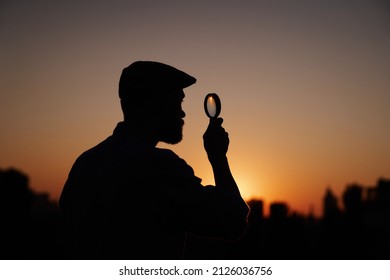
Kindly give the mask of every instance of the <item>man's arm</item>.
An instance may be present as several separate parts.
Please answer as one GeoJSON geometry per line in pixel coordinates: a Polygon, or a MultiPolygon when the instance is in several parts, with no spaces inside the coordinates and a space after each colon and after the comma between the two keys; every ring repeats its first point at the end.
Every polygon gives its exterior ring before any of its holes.
{"type": "Polygon", "coordinates": [[[208,128],[203,136],[204,146],[213,170],[216,186],[228,196],[237,207],[237,219],[246,220],[249,210],[249,208],[242,198],[238,187],[231,172],[226,154],[227,154],[229,143],[229,139],[228,134],[222,126],[223,120],[221,117],[216,119],[211,119],[208,128]]]}
{"type": "Polygon", "coordinates": [[[238,196],[241,197],[238,187],[232,175],[226,154],[227,154],[229,143],[229,139],[228,134],[222,126],[223,120],[221,117],[216,119],[211,119],[208,127],[203,137],[204,142],[204,146],[213,170],[215,181],[216,186],[223,189],[225,191],[238,196]]]}

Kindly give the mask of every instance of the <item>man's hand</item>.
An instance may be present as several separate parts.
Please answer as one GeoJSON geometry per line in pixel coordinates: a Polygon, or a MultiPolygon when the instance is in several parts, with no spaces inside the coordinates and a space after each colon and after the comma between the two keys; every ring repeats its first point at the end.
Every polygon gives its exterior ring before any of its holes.
{"type": "Polygon", "coordinates": [[[217,118],[215,119],[211,119],[207,129],[203,136],[204,147],[211,163],[219,161],[226,158],[226,154],[228,150],[229,143],[229,139],[228,134],[222,126],[223,120],[222,118],[217,118]]]}

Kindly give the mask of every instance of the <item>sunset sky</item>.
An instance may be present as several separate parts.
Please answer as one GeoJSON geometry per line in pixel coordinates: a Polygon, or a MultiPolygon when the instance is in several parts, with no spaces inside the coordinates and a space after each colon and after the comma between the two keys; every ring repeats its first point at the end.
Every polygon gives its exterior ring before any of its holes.
{"type": "Polygon", "coordinates": [[[203,99],[208,92],[216,92],[220,95],[225,128],[229,132],[231,143],[228,155],[232,171],[244,197],[264,199],[267,204],[274,201],[286,201],[292,209],[306,214],[311,206],[318,216],[322,213],[322,198],[328,185],[340,197],[347,183],[357,182],[367,186],[374,185],[379,177],[390,178],[390,9],[387,1],[338,0],[256,1],[146,1],[85,1],[14,0],[0,2],[0,168],[14,167],[29,175],[31,188],[40,192],[49,192],[54,200],[58,198],[73,162],[79,154],[108,137],[122,117],[117,90],[120,72],[135,60],[153,60],[167,63],[197,77],[197,83],[186,90],[184,109],[187,113],[183,142],[170,148],[189,163],[205,184],[213,183],[212,171],[203,148],[202,135],[209,122],[203,110],[203,99]]]}

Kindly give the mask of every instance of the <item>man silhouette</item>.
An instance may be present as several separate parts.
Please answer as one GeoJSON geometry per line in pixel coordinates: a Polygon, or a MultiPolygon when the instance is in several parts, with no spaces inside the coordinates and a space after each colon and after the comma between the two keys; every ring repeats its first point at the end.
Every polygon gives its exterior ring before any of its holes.
{"type": "Polygon", "coordinates": [[[241,197],[237,186],[230,171],[226,155],[229,143],[228,135],[223,128],[221,118],[211,120],[204,136],[204,146],[213,169],[216,186],[201,186],[201,180],[195,176],[192,168],[170,150],[155,147],[159,141],[174,144],[181,141],[185,114],[181,106],[185,95],[183,89],[195,83],[195,78],[169,65],[148,61],[137,61],[123,70],[119,83],[119,95],[124,116],[124,121],[119,123],[111,136],[96,146],[82,154],[73,165],[61,195],[60,206],[66,221],[66,247],[70,258],[85,259],[178,259],[183,257],[186,232],[191,232],[199,235],[232,240],[240,237],[246,231],[248,207],[241,197]]]}

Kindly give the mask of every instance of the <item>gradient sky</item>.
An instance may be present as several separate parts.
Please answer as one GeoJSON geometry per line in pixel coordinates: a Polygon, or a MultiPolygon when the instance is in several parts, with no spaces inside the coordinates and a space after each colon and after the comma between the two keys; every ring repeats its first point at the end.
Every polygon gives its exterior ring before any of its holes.
{"type": "Polygon", "coordinates": [[[213,183],[212,172],[202,145],[202,135],[209,122],[203,111],[203,98],[209,92],[217,92],[221,96],[224,125],[230,135],[231,143],[228,155],[232,170],[245,198],[261,198],[267,202],[287,201],[291,209],[306,213],[312,206],[317,215],[321,214],[321,200],[328,185],[339,197],[348,183],[356,182],[366,185],[375,185],[379,176],[390,178],[390,8],[386,1],[335,0],[321,1],[227,1],[85,1],[13,0],[0,2],[0,168],[16,167],[30,176],[30,184],[36,191],[48,191],[54,199],[58,198],[71,166],[78,155],[107,137],[122,118],[117,92],[119,76],[123,68],[137,60],[156,60],[172,65],[196,77],[199,82],[186,90],[184,109],[187,113],[183,142],[170,148],[187,161],[206,184],[213,183]]]}

